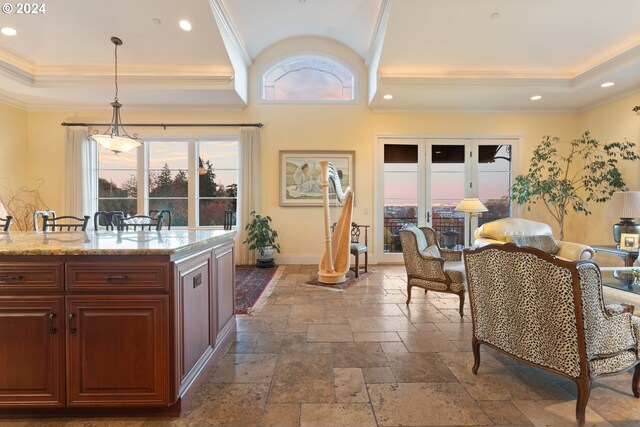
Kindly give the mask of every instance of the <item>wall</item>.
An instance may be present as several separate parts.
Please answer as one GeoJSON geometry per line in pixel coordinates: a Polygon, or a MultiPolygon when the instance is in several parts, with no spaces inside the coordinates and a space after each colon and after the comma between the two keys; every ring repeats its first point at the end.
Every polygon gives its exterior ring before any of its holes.
{"type": "MultiPolygon", "coordinates": [[[[122,113],[125,122],[262,122],[265,126],[261,132],[261,213],[272,216],[274,226],[279,232],[282,251],[277,261],[284,263],[316,263],[323,250],[323,221],[321,208],[279,207],[279,150],[354,150],[356,154],[356,203],[354,220],[374,225],[374,146],[377,135],[502,135],[523,137],[523,145],[519,161],[520,173],[525,172],[533,149],[544,135],[557,136],[564,140],[574,139],[587,126],[595,135],[602,134],[603,138],[624,136],[637,140],[640,119],[629,110],[640,103],[638,95],[582,114],[470,114],[405,112],[401,113],[373,113],[366,104],[366,81],[360,80],[358,104],[349,105],[268,104],[259,101],[258,80],[263,69],[284,55],[304,49],[333,55],[345,61],[361,76],[367,76],[361,59],[347,48],[334,42],[310,37],[300,40],[287,40],[267,49],[257,58],[250,70],[249,106],[242,112],[199,111],[195,112],[155,112],[133,111],[126,108],[126,97],[122,94],[125,104],[122,113]]],[[[45,177],[43,196],[52,209],[62,207],[64,170],[62,159],[65,134],[61,121],[109,121],[111,112],[105,99],[105,110],[98,112],[28,112],[28,177],[45,177]]],[[[585,242],[601,241],[610,227],[594,210],[594,215],[586,219],[581,215],[569,214],[564,239],[585,242]],[[590,232],[585,233],[583,229],[588,223],[590,232]],[[593,228],[594,221],[604,225],[593,228]],[[601,235],[592,229],[602,229],[601,235]]],[[[171,128],[166,131],[154,128],[136,129],[142,137],[208,134],[215,132],[237,132],[237,128],[224,130],[171,128]]],[[[523,216],[547,222],[557,228],[550,217],[539,207],[531,211],[523,210],[523,216]]],[[[636,171],[634,185],[637,189],[639,177],[636,171]]],[[[3,121],[6,114],[6,107],[0,113],[3,121]]],[[[0,178],[8,175],[2,169],[0,178]]]]}
{"type": "Polygon", "coordinates": [[[33,183],[29,183],[27,179],[27,169],[28,165],[27,158],[27,114],[24,110],[0,104],[0,199],[6,203],[9,193],[9,187],[15,192],[20,188],[28,184],[33,185],[33,183]]]}

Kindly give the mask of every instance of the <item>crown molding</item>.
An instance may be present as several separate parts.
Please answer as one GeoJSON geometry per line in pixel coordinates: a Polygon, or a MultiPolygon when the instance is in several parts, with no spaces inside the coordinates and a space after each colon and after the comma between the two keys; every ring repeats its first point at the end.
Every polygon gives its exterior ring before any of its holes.
{"type": "MultiPolygon", "coordinates": [[[[223,88],[227,88],[233,81],[234,77],[229,75],[223,76],[184,76],[180,75],[174,76],[142,75],[127,75],[118,77],[119,85],[143,86],[147,87],[152,86],[159,86],[164,89],[171,88],[180,88],[191,87],[200,89],[223,88]]],[[[77,86],[107,86],[113,84],[113,76],[77,75],[44,75],[34,77],[31,87],[40,88],[64,87],[77,86]]]]}
{"type": "Polygon", "coordinates": [[[578,87],[590,84],[594,81],[602,80],[607,74],[613,73],[640,63],[640,43],[630,49],[619,54],[599,64],[594,66],[575,76],[571,79],[574,86],[578,87]]]}
{"type": "Polygon", "coordinates": [[[449,90],[458,88],[462,90],[466,90],[472,88],[497,90],[495,89],[510,90],[517,88],[521,89],[540,88],[544,88],[545,90],[568,91],[572,89],[571,79],[557,78],[541,78],[493,77],[428,77],[400,75],[390,76],[383,76],[377,77],[380,83],[392,86],[410,86],[423,89],[427,88],[432,89],[436,89],[440,88],[449,90]]]}
{"type": "Polygon", "coordinates": [[[252,66],[252,61],[243,43],[233,25],[224,5],[222,4],[221,0],[209,0],[210,6],[216,18],[220,32],[224,32],[229,38],[225,38],[223,33],[223,40],[227,39],[232,43],[233,47],[242,59],[246,67],[252,66]]]}
{"type": "Polygon", "coordinates": [[[390,15],[392,0],[382,0],[379,12],[370,43],[368,51],[365,58],[365,66],[369,67],[372,64],[378,62],[382,49],[390,15]]]}

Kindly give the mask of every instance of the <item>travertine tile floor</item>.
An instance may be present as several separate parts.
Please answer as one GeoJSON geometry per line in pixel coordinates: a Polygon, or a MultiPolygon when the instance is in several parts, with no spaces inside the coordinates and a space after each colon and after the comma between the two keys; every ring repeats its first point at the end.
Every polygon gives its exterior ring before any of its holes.
{"type": "MultiPolygon", "coordinates": [[[[326,290],[303,284],[316,270],[315,266],[281,266],[282,274],[264,306],[252,315],[239,317],[237,338],[181,418],[143,419],[14,420],[0,425],[131,426],[393,426],[575,426],[575,385],[564,378],[517,362],[508,357],[483,347],[479,375],[472,375],[471,322],[469,311],[462,319],[457,313],[457,296],[432,292],[425,295],[415,288],[410,306],[406,306],[406,278],[403,266],[375,266],[376,272],[344,292],[326,290]]],[[[595,381],[586,414],[588,426],[640,426],[640,401],[631,394],[631,372],[595,381]]]]}

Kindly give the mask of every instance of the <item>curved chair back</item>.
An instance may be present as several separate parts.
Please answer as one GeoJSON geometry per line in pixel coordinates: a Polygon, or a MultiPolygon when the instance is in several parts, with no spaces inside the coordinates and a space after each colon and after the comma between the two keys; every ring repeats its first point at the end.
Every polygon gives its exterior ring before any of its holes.
{"type": "Polygon", "coordinates": [[[44,216],[47,216],[50,220],[56,217],[56,210],[36,210],[33,214],[33,222],[35,231],[42,231],[44,222],[44,216]]]}
{"type": "Polygon", "coordinates": [[[0,229],[3,231],[9,231],[9,228],[13,219],[13,217],[8,215],[6,218],[0,218],[0,229]]]}
{"type": "Polygon", "coordinates": [[[118,231],[152,231],[150,230],[160,231],[163,224],[163,214],[159,213],[156,217],[141,215],[136,215],[124,218],[122,215],[113,215],[117,222],[117,227],[118,231]]]}
{"type": "Polygon", "coordinates": [[[121,211],[99,211],[94,214],[93,222],[94,230],[99,230],[99,227],[102,226],[107,230],[114,230],[117,224],[115,217],[117,215],[124,217],[124,213],[121,211]]]}
{"type": "Polygon", "coordinates": [[[50,217],[46,214],[42,214],[43,224],[43,231],[47,232],[68,231],[86,231],[90,217],[86,215],[81,218],[73,216],[66,216],[50,217]]]}
{"type": "Polygon", "coordinates": [[[154,217],[156,217],[161,214],[164,222],[166,225],[168,230],[171,230],[172,215],[170,210],[149,210],[149,216],[154,217]]]}

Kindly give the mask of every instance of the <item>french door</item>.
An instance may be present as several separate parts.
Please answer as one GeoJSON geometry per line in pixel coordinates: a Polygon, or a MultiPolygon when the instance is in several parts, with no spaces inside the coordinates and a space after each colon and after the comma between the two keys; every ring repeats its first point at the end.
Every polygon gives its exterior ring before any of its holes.
{"type": "Polygon", "coordinates": [[[441,247],[459,249],[474,242],[469,230],[475,230],[479,224],[496,219],[511,216],[511,204],[508,198],[512,175],[512,160],[518,144],[518,138],[400,138],[379,137],[378,142],[378,180],[376,202],[376,234],[377,262],[403,262],[398,231],[407,222],[436,229],[441,247]],[[489,210],[480,217],[454,210],[464,197],[478,197],[489,210]]]}

